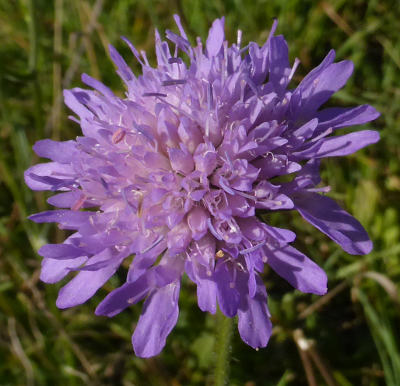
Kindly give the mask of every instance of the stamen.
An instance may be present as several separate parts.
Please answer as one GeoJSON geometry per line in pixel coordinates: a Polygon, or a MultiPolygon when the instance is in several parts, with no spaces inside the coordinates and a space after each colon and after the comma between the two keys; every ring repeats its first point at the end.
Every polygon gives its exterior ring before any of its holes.
{"type": "Polygon", "coordinates": [[[164,238],[163,234],[162,236],[161,234],[156,241],[148,247],[143,250],[144,251],[142,251],[138,253],[143,254],[149,251],[160,243],[164,238]]]}
{"type": "Polygon", "coordinates": [[[147,58],[146,53],[144,50],[141,50],[140,53],[141,54],[146,65],[146,66],[150,66],[149,62],[147,58]]]}
{"type": "Polygon", "coordinates": [[[119,128],[112,136],[112,141],[115,145],[116,144],[120,142],[124,139],[126,133],[124,129],[119,128]]]}
{"type": "Polygon", "coordinates": [[[212,107],[214,103],[213,98],[213,88],[212,83],[208,83],[207,94],[207,106],[209,111],[211,111],[212,107]]]}
{"type": "Polygon", "coordinates": [[[207,225],[212,234],[219,240],[222,241],[222,237],[218,234],[213,225],[210,218],[208,218],[207,221],[207,225]]]}
{"type": "Polygon", "coordinates": [[[228,193],[232,195],[235,195],[235,191],[225,184],[225,183],[222,178],[221,176],[219,179],[219,183],[222,188],[228,193]]]}
{"type": "Polygon", "coordinates": [[[239,251],[239,253],[243,255],[243,254],[247,254],[253,252],[257,250],[266,244],[266,240],[252,247],[239,251]]]}
{"type": "Polygon", "coordinates": [[[171,64],[176,63],[180,64],[182,63],[182,59],[178,57],[172,57],[168,59],[168,63],[171,64]]]}
{"type": "Polygon", "coordinates": [[[239,50],[240,48],[240,47],[242,39],[242,31],[239,29],[237,32],[237,46],[239,50]]]}
{"type": "Polygon", "coordinates": [[[308,142],[311,143],[312,143],[317,141],[329,135],[333,132],[333,128],[331,127],[328,128],[328,129],[324,131],[319,135],[317,137],[313,138],[308,142]]]}
{"type": "Polygon", "coordinates": [[[71,208],[72,211],[76,211],[80,209],[83,205],[87,197],[85,196],[87,195],[82,194],[80,198],[75,202],[71,208]]]}
{"type": "Polygon", "coordinates": [[[246,198],[250,199],[254,201],[257,201],[257,198],[241,191],[239,191],[235,189],[235,193],[246,198]]]}
{"type": "Polygon", "coordinates": [[[296,57],[293,65],[293,66],[289,75],[288,78],[289,82],[291,80],[297,68],[300,63],[300,60],[297,58],[296,57]]]}
{"type": "Polygon", "coordinates": [[[162,93],[150,92],[151,93],[146,93],[142,94],[142,96],[147,97],[153,96],[154,97],[167,97],[167,94],[162,93]]]}
{"type": "Polygon", "coordinates": [[[218,259],[224,257],[225,254],[224,253],[222,250],[220,250],[215,254],[215,258],[218,259]]]}
{"type": "Polygon", "coordinates": [[[305,189],[309,192],[323,193],[327,193],[330,192],[331,188],[330,186],[327,186],[318,188],[313,188],[305,189]]]}
{"type": "Polygon", "coordinates": [[[141,59],[139,53],[135,47],[133,45],[127,38],[122,36],[122,40],[128,45],[131,51],[140,64],[143,66],[144,64],[141,59]]]}
{"type": "Polygon", "coordinates": [[[180,79],[170,79],[172,80],[167,80],[162,82],[162,86],[181,85],[186,83],[186,80],[180,79]]]}
{"type": "Polygon", "coordinates": [[[105,189],[106,190],[110,189],[109,188],[108,184],[107,183],[104,179],[103,177],[100,177],[101,182],[103,186],[105,189]]]}

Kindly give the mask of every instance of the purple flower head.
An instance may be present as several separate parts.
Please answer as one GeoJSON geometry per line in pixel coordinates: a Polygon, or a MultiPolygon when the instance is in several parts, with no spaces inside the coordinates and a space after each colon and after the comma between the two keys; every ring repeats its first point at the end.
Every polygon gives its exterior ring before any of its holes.
{"type": "Polygon", "coordinates": [[[60,291],[56,304],[61,309],[85,303],[113,275],[124,260],[133,255],[125,284],[110,293],[97,307],[96,314],[110,317],[144,299],[143,311],[132,338],[135,353],[143,358],[159,354],[177,321],[180,280],[184,272],[197,286],[197,300],[201,310],[216,313],[217,305],[227,317],[238,315],[238,328],[243,341],[255,348],[266,346],[271,333],[266,291],[260,276],[266,264],[296,288],[304,292],[322,295],[327,292],[327,278],[323,270],[290,244],[296,237],[292,231],[267,225],[256,216],[259,211],[297,210],[304,219],[323,232],[350,254],[366,254],[373,246],[359,222],[323,194],[328,189],[315,187],[320,183],[319,164],[321,158],[347,155],[379,140],[378,132],[366,130],[332,136],[337,129],[374,120],[379,115],[372,106],[364,105],[352,108],[320,108],[332,94],[343,87],[353,70],[351,61],[334,62],[335,53],[331,50],[321,64],[307,75],[295,89],[288,86],[300,61],[289,64],[288,45],[282,35],[274,36],[276,21],[265,44],[261,46],[253,42],[241,48],[241,31],[236,43],[229,46],[224,36],[224,18],[215,20],[205,44],[198,38],[196,47],[192,47],[176,15],[180,35],[167,31],[168,45],[156,31],[157,68],[151,67],[144,52],[139,53],[128,40],[124,39],[142,66],[143,74],[137,78],[114,47],[110,47],[110,54],[127,89],[125,98],[118,97],[102,83],[84,74],[81,80],[95,90],[76,88],[64,92],[65,102],[78,118],[73,118],[81,127],[83,135],[65,143],[42,139],[34,145],[35,153],[52,161],[33,166],[25,172],[25,180],[31,189],[58,192],[47,201],[57,209],[30,216],[34,222],[57,222],[61,228],[74,231],[63,243],[45,245],[38,251],[43,257],[41,280],[50,283],[57,282],[74,270],[77,274],[60,291]],[[272,183],[271,178],[289,174],[284,183],[272,183]],[[181,53],[188,58],[188,65],[180,58],[181,53]]]}

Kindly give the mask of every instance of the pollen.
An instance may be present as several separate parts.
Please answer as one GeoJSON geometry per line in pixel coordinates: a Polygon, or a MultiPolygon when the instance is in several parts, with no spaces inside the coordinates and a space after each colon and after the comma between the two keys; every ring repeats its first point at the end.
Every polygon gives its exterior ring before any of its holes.
{"type": "Polygon", "coordinates": [[[224,257],[225,254],[224,253],[222,250],[220,250],[215,254],[215,258],[218,259],[224,257]]]}

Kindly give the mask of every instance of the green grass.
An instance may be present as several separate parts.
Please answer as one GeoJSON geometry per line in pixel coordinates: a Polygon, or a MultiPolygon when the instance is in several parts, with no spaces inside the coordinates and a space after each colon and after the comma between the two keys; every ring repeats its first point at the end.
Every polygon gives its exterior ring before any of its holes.
{"type": "Polygon", "coordinates": [[[192,40],[197,36],[205,38],[210,24],[215,17],[226,15],[227,35],[232,42],[239,27],[245,39],[262,43],[267,36],[274,16],[279,18],[278,33],[284,34],[289,43],[291,58],[299,57],[302,63],[295,82],[319,63],[330,48],[334,48],[339,59],[352,59],[355,64],[354,74],[346,87],[334,96],[332,103],[343,106],[370,103],[383,114],[379,119],[364,128],[380,129],[382,141],[346,159],[325,160],[323,164],[323,182],[332,186],[332,196],[338,200],[364,224],[375,244],[374,252],[364,257],[350,256],[296,216],[272,219],[278,223],[298,230],[298,246],[328,271],[331,294],[322,299],[295,291],[272,272],[264,273],[274,325],[274,333],[268,348],[256,352],[242,343],[235,330],[232,345],[231,385],[307,385],[306,369],[319,385],[400,385],[399,325],[400,233],[400,30],[400,2],[393,0],[316,1],[306,0],[259,0],[176,1],[137,0],[93,1],[2,0],[0,5],[0,346],[0,385],[212,385],[213,368],[214,318],[197,310],[194,285],[184,282],[179,321],[160,357],[147,360],[136,358],[131,347],[130,336],[140,313],[140,306],[136,306],[112,319],[97,317],[93,314],[96,305],[105,294],[123,282],[123,274],[116,276],[88,304],[61,312],[54,306],[58,289],[64,284],[45,285],[39,281],[40,259],[35,252],[44,242],[61,240],[64,236],[54,225],[38,226],[26,220],[27,215],[46,208],[46,194],[32,194],[23,183],[23,171],[38,160],[31,150],[32,143],[41,138],[68,139],[78,135],[78,126],[67,119],[69,113],[60,100],[61,88],[81,86],[80,73],[85,72],[100,79],[120,94],[124,91],[106,51],[108,43],[115,45],[138,73],[139,69],[119,36],[127,36],[154,61],[153,28],[175,30],[172,14],[179,13],[192,40]],[[294,337],[296,330],[303,334],[309,348],[300,357],[294,337]]]}

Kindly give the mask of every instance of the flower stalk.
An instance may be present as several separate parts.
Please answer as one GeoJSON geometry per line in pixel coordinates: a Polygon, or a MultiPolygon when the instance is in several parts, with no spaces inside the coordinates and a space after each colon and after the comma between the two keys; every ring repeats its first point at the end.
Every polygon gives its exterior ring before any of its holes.
{"type": "Polygon", "coordinates": [[[228,384],[229,377],[231,344],[232,332],[233,318],[228,318],[218,309],[215,320],[215,330],[216,334],[215,351],[215,371],[214,375],[215,379],[214,386],[224,386],[228,384]]]}

